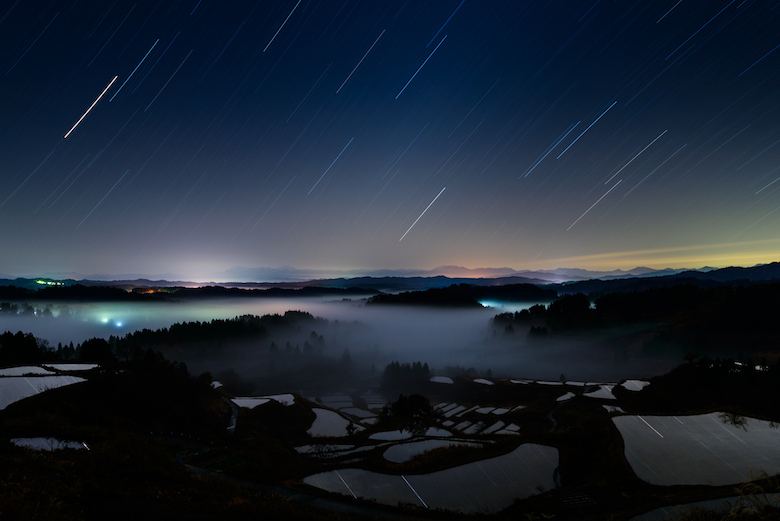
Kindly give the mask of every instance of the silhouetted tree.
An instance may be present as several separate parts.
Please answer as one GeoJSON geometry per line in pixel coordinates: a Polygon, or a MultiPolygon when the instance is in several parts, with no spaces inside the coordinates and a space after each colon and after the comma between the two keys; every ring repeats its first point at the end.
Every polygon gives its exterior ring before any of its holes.
{"type": "Polygon", "coordinates": [[[424,435],[428,428],[437,425],[441,416],[432,406],[427,397],[417,394],[413,394],[408,397],[401,394],[396,402],[384,405],[379,415],[380,423],[390,426],[400,425],[400,429],[410,432],[414,436],[424,435]]]}
{"type": "Polygon", "coordinates": [[[81,344],[79,354],[79,361],[83,363],[91,363],[106,364],[117,361],[112,351],[109,342],[104,339],[98,338],[92,338],[81,344]]]}

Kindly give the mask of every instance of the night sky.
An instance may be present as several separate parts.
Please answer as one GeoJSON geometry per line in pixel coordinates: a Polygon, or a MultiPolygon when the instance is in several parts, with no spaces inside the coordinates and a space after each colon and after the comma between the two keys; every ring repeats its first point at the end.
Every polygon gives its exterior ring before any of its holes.
{"type": "Polygon", "coordinates": [[[0,10],[0,273],[21,276],[55,272],[94,274],[175,274],[202,281],[235,266],[354,270],[424,268],[446,265],[524,269],[743,266],[780,259],[780,3],[766,0],[544,1],[288,0],[252,2],[7,0],[0,10]]]}

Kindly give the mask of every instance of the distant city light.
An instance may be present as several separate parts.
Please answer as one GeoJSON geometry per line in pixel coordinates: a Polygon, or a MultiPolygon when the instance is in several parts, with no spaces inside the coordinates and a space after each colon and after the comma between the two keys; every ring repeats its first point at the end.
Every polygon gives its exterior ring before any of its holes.
{"type": "Polygon", "coordinates": [[[42,279],[37,279],[35,282],[40,285],[57,286],[61,286],[65,284],[63,282],[49,281],[42,279]]]}

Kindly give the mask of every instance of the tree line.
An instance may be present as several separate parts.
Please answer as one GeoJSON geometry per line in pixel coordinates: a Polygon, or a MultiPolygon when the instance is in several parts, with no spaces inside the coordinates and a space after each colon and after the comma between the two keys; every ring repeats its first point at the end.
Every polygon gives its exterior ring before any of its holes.
{"type": "MultiPolygon", "coordinates": [[[[141,357],[148,348],[158,349],[164,345],[198,342],[218,342],[230,339],[253,338],[261,339],[273,334],[295,331],[304,326],[327,326],[327,320],[313,317],[310,313],[299,311],[288,311],[281,315],[277,314],[260,316],[246,315],[224,320],[216,319],[209,322],[190,322],[176,323],[167,328],[160,328],[156,330],[145,329],[129,333],[122,337],[111,336],[108,340],[100,338],[92,338],[78,344],[59,344],[55,349],[44,339],[35,338],[31,333],[5,331],[0,337],[0,366],[13,365],[70,362],[95,363],[109,363],[120,359],[129,360],[141,357]]],[[[313,333],[304,345],[304,352],[323,347],[324,343],[323,337],[313,333]]]]}
{"type": "Polygon", "coordinates": [[[776,326],[776,319],[780,306],[780,283],[766,283],[746,286],[727,286],[703,288],[691,284],[629,292],[587,296],[582,293],[564,295],[546,306],[540,304],[519,312],[497,314],[492,320],[493,325],[506,331],[513,330],[519,326],[532,327],[538,333],[543,327],[550,332],[602,327],[634,322],[657,322],[665,324],[663,333],[673,338],[694,340],[702,344],[711,343],[720,344],[742,340],[748,343],[774,344],[779,335],[776,326]]]}

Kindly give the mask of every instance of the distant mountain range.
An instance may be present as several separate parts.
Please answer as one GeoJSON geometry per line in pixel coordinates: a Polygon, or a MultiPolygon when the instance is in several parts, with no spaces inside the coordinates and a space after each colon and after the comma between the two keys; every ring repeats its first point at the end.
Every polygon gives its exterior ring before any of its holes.
{"type": "MultiPolygon", "coordinates": [[[[286,288],[297,289],[307,287],[350,288],[364,290],[378,290],[390,293],[446,287],[455,284],[467,284],[475,286],[499,286],[513,284],[529,284],[549,286],[561,293],[581,292],[632,291],[688,283],[704,287],[742,282],[780,281],[780,262],[744,268],[734,267],[718,269],[706,267],[694,270],[670,269],[657,270],[638,266],[631,270],[597,271],[569,268],[561,268],[554,270],[518,271],[507,268],[470,269],[453,266],[444,266],[430,270],[385,270],[362,276],[326,278],[304,278],[314,273],[310,270],[297,270],[293,268],[235,268],[226,273],[237,276],[230,282],[195,282],[182,280],[150,279],[141,277],[107,280],[97,277],[46,277],[57,280],[65,280],[69,286],[77,283],[89,286],[109,285],[129,290],[140,287],[198,287],[208,285],[252,289],[286,288]],[[247,277],[237,277],[251,274],[259,275],[265,272],[266,278],[257,277],[262,282],[246,282],[247,277]]],[[[6,277],[0,280],[0,285],[32,288],[41,287],[32,279],[6,277]]]]}
{"type": "MultiPolygon", "coordinates": [[[[653,269],[645,267],[638,267],[630,270],[592,271],[576,268],[560,268],[552,270],[516,270],[507,267],[470,269],[465,267],[446,265],[427,270],[414,269],[344,270],[326,270],[300,269],[288,266],[277,268],[261,267],[257,268],[235,267],[228,270],[211,274],[208,281],[224,283],[298,283],[339,279],[387,278],[396,279],[444,277],[451,279],[503,279],[512,278],[518,281],[509,283],[551,283],[583,280],[670,275],[690,270],[684,269],[653,269]]],[[[118,275],[96,274],[86,275],[75,272],[47,272],[33,275],[56,280],[67,280],[105,282],[142,282],[146,285],[167,286],[187,286],[202,285],[207,281],[202,280],[195,282],[180,274],[168,273],[151,275],[145,274],[122,274],[118,275]]],[[[17,277],[0,273],[0,279],[13,280],[17,277]]],[[[705,272],[715,269],[704,267],[693,271],[705,272]]]]}
{"type": "MultiPolygon", "coordinates": [[[[446,277],[453,279],[490,279],[516,277],[528,280],[535,280],[548,282],[563,282],[580,280],[669,275],[690,270],[686,269],[653,269],[645,267],[638,267],[630,270],[596,271],[574,268],[560,268],[552,270],[516,270],[507,267],[495,268],[479,268],[473,269],[457,266],[446,265],[427,270],[411,269],[359,270],[355,271],[327,270],[302,270],[291,267],[273,268],[257,268],[237,267],[215,274],[213,280],[241,282],[302,282],[323,279],[346,278],[352,279],[369,277],[380,278],[446,277]]],[[[716,268],[705,267],[694,270],[701,272],[711,271],[716,268]]]]}

